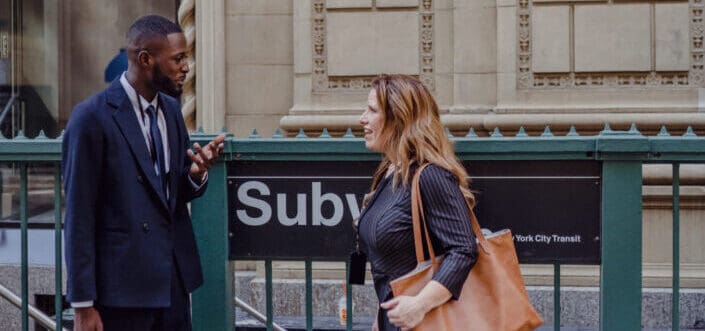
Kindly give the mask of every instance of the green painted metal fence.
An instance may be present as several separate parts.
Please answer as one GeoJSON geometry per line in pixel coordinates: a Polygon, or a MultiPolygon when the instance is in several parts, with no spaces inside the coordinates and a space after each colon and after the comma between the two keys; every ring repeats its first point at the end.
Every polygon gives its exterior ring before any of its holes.
{"type": "MultiPolygon", "coordinates": [[[[679,268],[679,207],[679,164],[684,163],[705,163],[705,138],[697,137],[689,127],[683,136],[671,136],[663,129],[659,135],[650,137],[640,134],[634,125],[629,131],[613,131],[607,126],[598,136],[580,136],[572,129],[566,136],[554,136],[548,127],[539,137],[528,137],[522,128],[516,136],[503,136],[497,129],[488,137],[478,137],[472,130],[464,137],[453,137],[458,157],[462,160],[594,160],[602,163],[602,215],[600,299],[600,330],[636,330],[641,328],[642,166],[645,162],[673,164],[673,267],[673,329],[678,330],[679,268]]],[[[193,321],[195,330],[232,330],[234,326],[233,274],[228,259],[228,204],[226,180],[226,162],[234,160],[312,161],[376,160],[380,156],[365,149],[362,139],[355,138],[350,131],[342,138],[331,138],[325,129],[321,137],[308,138],[301,132],[294,138],[283,137],[278,131],[272,138],[261,138],[254,131],[250,138],[227,138],[224,156],[209,172],[209,188],[204,196],[192,203],[192,213],[205,275],[205,285],[193,293],[193,321]]],[[[32,140],[20,135],[13,139],[0,139],[0,161],[15,163],[20,169],[20,205],[22,270],[22,329],[28,330],[27,303],[28,296],[27,185],[27,165],[38,162],[53,164],[55,182],[55,224],[56,252],[61,252],[60,150],[60,139],[48,139],[42,135],[32,140]]],[[[272,260],[265,262],[267,330],[273,329],[272,260]]],[[[313,326],[311,260],[305,262],[306,326],[309,331],[313,326]]],[[[560,330],[560,263],[554,263],[554,328],[560,330]]],[[[61,293],[61,253],[56,255],[56,294],[61,293]]],[[[347,285],[348,330],[352,330],[352,287],[347,285]]],[[[206,142],[216,136],[199,133],[192,136],[193,141],[206,142]]],[[[61,297],[56,297],[57,325],[61,326],[61,297]]]]}

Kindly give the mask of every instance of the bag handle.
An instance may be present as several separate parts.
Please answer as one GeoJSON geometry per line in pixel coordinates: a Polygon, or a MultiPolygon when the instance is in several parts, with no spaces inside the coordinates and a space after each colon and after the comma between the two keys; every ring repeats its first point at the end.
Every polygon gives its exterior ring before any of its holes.
{"type": "MultiPolygon", "coordinates": [[[[421,231],[422,225],[425,235],[425,240],[429,251],[429,255],[432,263],[436,263],[436,256],[431,241],[425,218],[420,190],[420,176],[422,172],[429,164],[429,162],[419,167],[412,180],[411,195],[412,213],[412,221],[414,236],[414,241],[417,263],[422,263],[424,259],[421,231]]],[[[465,199],[466,204],[468,209],[472,228],[478,241],[478,245],[484,250],[486,254],[490,254],[489,246],[479,224],[476,216],[469,202],[465,199]]]]}

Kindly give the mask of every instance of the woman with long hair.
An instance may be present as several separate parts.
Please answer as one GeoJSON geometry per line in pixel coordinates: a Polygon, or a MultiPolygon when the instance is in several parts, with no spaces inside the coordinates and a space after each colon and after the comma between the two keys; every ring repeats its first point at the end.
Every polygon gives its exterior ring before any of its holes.
{"type": "Polygon", "coordinates": [[[374,80],[368,96],[368,104],[360,119],[367,148],[381,153],[383,158],[373,178],[370,195],[361,213],[358,228],[361,248],[371,263],[374,285],[381,306],[373,329],[386,330],[411,329],[422,321],[426,313],[449,300],[457,299],[470,270],[476,261],[477,247],[471,227],[466,199],[473,207],[475,201],[467,182],[467,173],[455,155],[452,143],[448,138],[440,121],[438,106],[428,89],[416,78],[404,75],[381,75],[374,80]],[[411,180],[418,168],[429,163],[420,176],[420,188],[425,218],[433,247],[438,255],[444,254],[443,262],[430,281],[418,295],[393,297],[389,282],[415,269],[417,264],[414,246],[411,212],[411,180]]]}

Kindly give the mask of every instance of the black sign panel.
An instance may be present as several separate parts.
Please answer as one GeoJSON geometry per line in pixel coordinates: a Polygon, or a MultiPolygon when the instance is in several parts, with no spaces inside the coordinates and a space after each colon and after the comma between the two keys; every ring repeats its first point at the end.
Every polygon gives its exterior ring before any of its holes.
{"type": "Polygon", "coordinates": [[[475,193],[478,202],[475,211],[482,227],[494,231],[507,228],[512,230],[519,260],[524,263],[549,263],[556,262],[582,264],[600,264],[600,164],[596,162],[559,161],[475,161],[465,165],[471,177],[471,188],[475,193]]]}
{"type": "MultiPolygon", "coordinates": [[[[363,195],[369,190],[370,180],[379,162],[323,161],[233,161],[228,164],[230,259],[260,259],[265,258],[286,259],[345,260],[353,247],[352,220],[358,216],[363,195]]],[[[472,180],[471,186],[479,202],[475,210],[482,226],[493,231],[508,228],[512,230],[520,261],[524,263],[547,263],[557,261],[564,263],[599,263],[600,249],[600,165],[596,162],[574,161],[474,161],[465,163],[472,180]]]]}

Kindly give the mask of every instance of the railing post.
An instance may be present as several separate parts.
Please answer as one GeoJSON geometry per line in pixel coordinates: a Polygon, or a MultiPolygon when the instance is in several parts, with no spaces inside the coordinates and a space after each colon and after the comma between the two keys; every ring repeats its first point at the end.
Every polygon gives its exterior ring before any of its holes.
{"type": "Polygon", "coordinates": [[[600,314],[601,330],[638,330],[641,326],[641,307],[642,275],[641,271],[642,243],[642,213],[641,209],[642,195],[642,161],[605,161],[603,165],[602,212],[602,255],[600,305],[600,314]]]}
{"type": "Polygon", "coordinates": [[[642,160],[649,150],[648,139],[639,133],[634,125],[630,131],[612,131],[607,124],[597,141],[597,149],[602,161],[602,197],[600,305],[600,329],[604,331],[621,330],[641,330],[642,266],[642,160]]]}
{"type": "Polygon", "coordinates": [[[229,266],[228,229],[228,217],[226,165],[222,158],[208,171],[208,188],[202,197],[193,201],[191,207],[194,230],[198,244],[205,281],[202,287],[196,290],[192,296],[193,330],[200,331],[234,330],[234,313],[232,284],[233,276],[229,266]]]}

